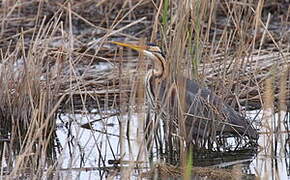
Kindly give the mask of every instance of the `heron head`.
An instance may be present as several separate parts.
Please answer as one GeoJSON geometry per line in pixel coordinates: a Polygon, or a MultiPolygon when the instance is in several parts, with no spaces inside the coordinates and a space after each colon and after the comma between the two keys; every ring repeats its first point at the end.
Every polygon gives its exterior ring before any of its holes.
{"type": "Polygon", "coordinates": [[[112,41],[111,43],[121,46],[130,48],[142,53],[146,56],[154,60],[156,59],[160,59],[157,57],[162,57],[162,59],[165,59],[165,57],[160,47],[155,44],[151,43],[149,43],[146,45],[138,45],[126,43],[124,43],[112,41]]]}
{"type": "Polygon", "coordinates": [[[168,68],[166,60],[164,55],[161,50],[157,45],[150,43],[146,45],[137,45],[124,43],[118,42],[111,42],[114,44],[133,49],[142,53],[146,56],[153,60],[154,64],[153,71],[154,69],[154,75],[157,77],[165,78],[167,76],[168,72],[167,68],[168,68]]]}

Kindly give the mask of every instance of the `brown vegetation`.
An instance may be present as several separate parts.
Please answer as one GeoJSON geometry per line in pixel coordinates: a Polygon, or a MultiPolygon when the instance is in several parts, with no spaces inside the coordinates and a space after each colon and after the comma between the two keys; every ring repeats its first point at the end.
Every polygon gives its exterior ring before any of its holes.
{"type": "MultiPolygon", "coordinates": [[[[274,107],[274,112],[285,111],[289,114],[290,106],[290,95],[289,8],[286,1],[281,0],[237,1],[210,1],[194,0],[190,1],[168,0],[153,1],[149,0],[124,0],[120,1],[88,0],[82,1],[78,0],[62,1],[56,0],[42,1],[0,0],[0,16],[1,20],[0,37],[0,157],[1,165],[0,176],[4,175],[8,178],[21,178],[57,177],[59,168],[57,157],[62,151],[56,135],[56,119],[63,114],[99,114],[102,118],[94,121],[84,122],[81,127],[93,130],[92,123],[117,115],[119,119],[120,131],[118,135],[122,142],[125,138],[130,139],[130,118],[124,120],[124,115],[144,111],[143,75],[149,63],[135,53],[127,49],[119,49],[107,42],[114,40],[141,43],[149,41],[154,42],[162,47],[171,65],[171,74],[172,78],[179,74],[196,79],[202,84],[211,88],[226,102],[238,111],[262,109],[265,103],[274,107]],[[270,79],[265,87],[265,79],[270,79]]],[[[154,146],[162,150],[156,154],[162,160],[164,151],[161,128],[153,128],[154,141],[146,147],[154,146]]],[[[179,160],[183,153],[180,133],[173,135],[176,151],[170,156],[179,160]]],[[[106,155],[100,154],[99,166],[105,166],[106,155]]],[[[74,120],[61,124],[69,128],[74,120]]],[[[102,149],[98,138],[95,149],[102,149]]],[[[258,120],[254,119],[254,124],[259,124],[258,120]]]]}

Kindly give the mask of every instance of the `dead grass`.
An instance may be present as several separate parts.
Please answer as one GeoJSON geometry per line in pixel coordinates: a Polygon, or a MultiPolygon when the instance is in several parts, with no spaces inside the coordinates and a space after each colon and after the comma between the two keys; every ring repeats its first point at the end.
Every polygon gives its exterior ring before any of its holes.
{"type": "MultiPolygon", "coordinates": [[[[131,41],[143,43],[150,40],[162,46],[170,65],[172,83],[177,75],[195,78],[202,84],[211,88],[229,104],[239,111],[273,107],[271,115],[275,112],[289,112],[290,102],[290,87],[289,34],[287,30],[289,25],[289,13],[284,1],[259,1],[252,3],[245,1],[205,1],[197,0],[187,1],[165,0],[158,2],[147,0],[102,1],[98,0],[74,1],[20,1],[0,1],[1,28],[0,33],[0,144],[1,176],[9,178],[14,178],[65,177],[60,173],[63,149],[76,149],[74,137],[68,137],[67,147],[62,147],[56,134],[57,126],[63,126],[72,131],[72,124],[77,123],[79,127],[85,127],[92,132],[91,137],[95,143],[93,148],[79,145],[80,153],[85,149],[95,149],[99,152],[97,159],[99,167],[106,167],[107,153],[111,152],[118,161],[127,153],[124,147],[128,139],[132,138],[132,129],[141,132],[142,126],[137,128],[130,126],[134,121],[132,114],[138,112],[138,118],[144,125],[146,120],[152,121],[151,137],[152,141],[146,143],[143,135],[138,136],[140,147],[137,159],[150,158],[147,147],[153,147],[158,149],[152,160],[163,159],[167,162],[180,162],[184,158],[185,148],[184,142],[185,138],[184,115],[178,110],[174,113],[180,119],[177,131],[167,131],[158,117],[145,119],[144,112],[149,112],[144,106],[144,98],[143,77],[149,63],[144,57],[139,57],[136,53],[126,49],[119,50],[107,42],[110,40],[131,41]],[[116,116],[120,131],[113,135],[119,137],[120,147],[115,149],[111,144],[108,129],[109,125],[102,129],[100,135],[95,135],[94,122],[106,124],[110,116],[116,116]],[[86,118],[87,122],[80,122],[74,118],[79,115],[86,118]],[[87,117],[94,114],[100,115],[100,119],[92,120],[87,117]],[[264,88],[265,80],[271,78],[272,85],[264,88]],[[74,117],[66,121],[60,118],[65,114],[74,117]],[[61,125],[55,124],[60,119],[61,125]],[[108,141],[108,145],[102,144],[108,141]]],[[[232,172],[195,169],[199,176],[227,177],[232,172]]],[[[129,177],[134,170],[135,164],[129,169],[122,170],[122,177],[129,177]]],[[[71,152],[71,168],[75,166],[71,152]]],[[[84,159],[78,166],[82,167],[86,163],[84,159]]],[[[137,160],[132,154],[132,161],[137,160]]],[[[290,131],[287,129],[279,128],[283,131],[290,131]]],[[[196,143],[197,148],[203,145],[196,143]]]]}
{"type": "MultiPolygon", "coordinates": [[[[193,177],[199,178],[198,177],[210,179],[221,180],[236,180],[242,177],[243,175],[238,169],[237,167],[233,169],[218,169],[212,168],[198,167],[194,167],[191,169],[192,177],[193,177]]],[[[154,168],[149,172],[142,174],[142,177],[147,178],[153,177],[158,178],[168,178],[173,177],[178,178],[183,177],[183,169],[171,165],[165,164],[156,164],[154,168]]]]}

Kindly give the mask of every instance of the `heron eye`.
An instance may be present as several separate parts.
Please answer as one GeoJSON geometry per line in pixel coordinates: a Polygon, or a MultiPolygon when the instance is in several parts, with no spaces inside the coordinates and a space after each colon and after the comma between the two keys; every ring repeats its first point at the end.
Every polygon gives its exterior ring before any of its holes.
{"type": "Polygon", "coordinates": [[[152,43],[147,43],[147,46],[158,46],[156,44],[152,43]]]}

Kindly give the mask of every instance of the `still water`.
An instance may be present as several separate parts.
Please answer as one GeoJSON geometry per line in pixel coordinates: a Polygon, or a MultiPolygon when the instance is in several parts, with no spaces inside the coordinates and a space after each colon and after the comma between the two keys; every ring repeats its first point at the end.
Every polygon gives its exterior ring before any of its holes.
{"type": "MultiPolygon", "coordinates": [[[[145,145],[142,143],[144,135],[141,121],[144,114],[141,113],[132,115],[114,116],[115,112],[108,112],[103,114],[64,114],[58,118],[57,137],[62,149],[58,154],[58,160],[59,178],[64,179],[105,179],[110,177],[114,179],[119,179],[118,172],[114,167],[119,165],[117,160],[121,158],[125,161],[124,166],[124,170],[133,179],[138,179],[141,172],[147,171],[149,167],[145,145]],[[120,130],[129,127],[130,138],[120,138],[120,130]],[[121,123],[130,118],[130,124],[121,123]],[[139,166],[137,170],[129,167],[139,166]],[[86,123],[93,122],[90,124],[86,123]]],[[[289,114],[283,113],[278,114],[273,117],[270,112],[265,111],[264,113],[259,113],[258,119],[261,119],[260,125],[259,152],[253,156],[246,156],[240,155],[230,162],[219,162],[209,165],[211,167],[227,168],[239,165],[244,173],[249,174],[251,178],[260,177],[261,179],[278,180],[290,179],[289,172],[289,166],[290,160],[289,151],[288,132],[287,128],[289,124],[284,124],[289,121],[289,114]],[[277,120],[282,120],[283,124],[278,133],[273,133],[279,121],[277,120]]],[[[247,113],[251,116],[255,116],[257,111],[247,113]]],[[[158,163],[158,158],[155,162],[158,163]]]]}

